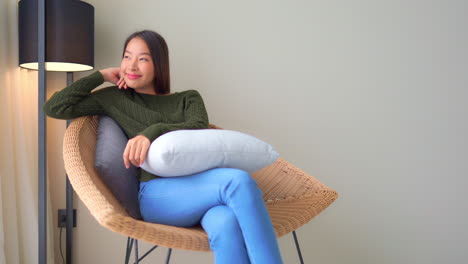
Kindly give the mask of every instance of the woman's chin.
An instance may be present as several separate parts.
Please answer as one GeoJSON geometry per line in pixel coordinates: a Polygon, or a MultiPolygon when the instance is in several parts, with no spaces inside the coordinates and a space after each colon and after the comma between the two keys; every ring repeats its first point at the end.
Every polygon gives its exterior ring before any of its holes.
{"type": "Polygon", "coordinates": [[[140,85],[137,84],[139,83],[131,82],[126,82],[128,88],[131,88],[136,90],[141,89],[142,86],[140,85]]]}

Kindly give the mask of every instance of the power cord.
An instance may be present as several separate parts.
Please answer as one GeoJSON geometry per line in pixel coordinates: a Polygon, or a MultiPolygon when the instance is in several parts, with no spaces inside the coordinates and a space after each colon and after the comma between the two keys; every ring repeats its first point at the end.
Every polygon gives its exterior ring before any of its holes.
{"type": "Polygon", "coordinates": [[[62,260],[62,263],[65,264],[65,262],[62,250],[62,231],[63,227],[60,227],[59,238],[59,247],[62,260]]]}

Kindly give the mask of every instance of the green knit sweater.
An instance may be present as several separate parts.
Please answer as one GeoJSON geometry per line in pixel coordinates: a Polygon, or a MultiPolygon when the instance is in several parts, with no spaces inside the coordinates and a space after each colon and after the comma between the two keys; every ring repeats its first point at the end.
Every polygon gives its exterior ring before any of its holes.
{"type": "MultiPolygon", "coordinates": [[[[102,74],[97,71],[79,80],[53,95],[43,106],[44,113],[51,117],[61,119],[72,119],[80,116],[97,115],[106,115],[112,118],[122,127],[128,138],[132,138],[138,135],[145,135],[151,142],[163,134],[171,131],[183,129],[199,129],[208,128],[208,116],[202,98],[196,90],[189,90],[168,95],[152,95],[139,93],[132,89],[120,89],[116,86],[107,87],[94,92],[90,92],[104,82],[102,74]]],[[[140,180],[147,181],[157,177],[141,169],[140,180]]]]}

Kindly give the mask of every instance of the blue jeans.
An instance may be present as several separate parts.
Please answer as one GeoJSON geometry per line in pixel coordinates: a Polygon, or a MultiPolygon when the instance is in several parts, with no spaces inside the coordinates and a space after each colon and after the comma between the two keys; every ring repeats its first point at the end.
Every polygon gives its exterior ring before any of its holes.
{"type": "Polygon", "coordinates": [[[157,178],[147,182],[141,182],[139,194],[140,209],[144,220],[148,222],[184,227],[190,227],[200,223],[208,235],[210,246],[214,253],[215,263],[224,264],[234,263],[273,264],[282,263],[281,256],[272,223],[262,198],[262,194],[256,183],[247,172],[238,169],[226,168],[217,168],[187,176],[164,178],[157,178]]]}

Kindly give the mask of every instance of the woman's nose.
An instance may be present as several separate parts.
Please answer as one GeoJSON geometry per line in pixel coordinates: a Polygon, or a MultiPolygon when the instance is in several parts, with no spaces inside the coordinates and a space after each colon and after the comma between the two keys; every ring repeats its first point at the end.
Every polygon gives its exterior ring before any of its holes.
{"type": "Polygon", "coordinates": [[[130,65],[132,69],[137,69],[137,60],[133,59],[135,60],[132,60],[131,65],[130,65]]]}

